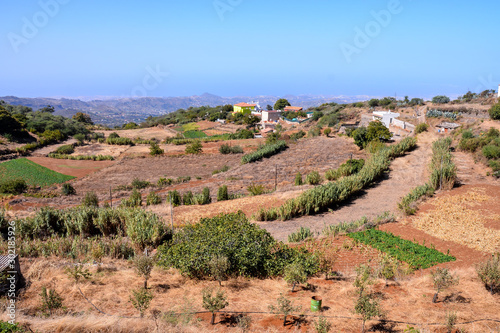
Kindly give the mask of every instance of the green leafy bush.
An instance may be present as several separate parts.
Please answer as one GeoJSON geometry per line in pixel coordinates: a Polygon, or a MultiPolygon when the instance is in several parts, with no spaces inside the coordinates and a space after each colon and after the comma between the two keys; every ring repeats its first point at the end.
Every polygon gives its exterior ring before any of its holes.
{"type": "Polygon", "coordinates": [[[500,253],[496,253],[487,261],[478,265],[476,268],[477,273],[479,277],[489,291],[493,295],[495,292],[500,291],[500,253]]]}
{"type": "Polygon", "coordinates": [[[160,148],[160,147],[157,143],[153,142],[150,145],[150,155],[154,156],[161,155],[164,153],[164,150],[160,148]]]}
{"type": "Polygon", "coordinates": [[[325,174],[325,178],[330,181],[334,181],[341,177],[349,176],[357,173],[362,169],[365,163],[365,159],[350,159],[341,165],[338,169],[334,169],[328,170],[325,174]]]}
{"type": "Polygon", "coordinates": [[[486,145],[488,146],[484,146],[482,150],[483,155],[488,159],[495,159],[500,158],[500,146],[492,145],[486,145]]]}
{"type": "Polygon", "coordinates": [[[187,191],[182,197],[183,206],[184,205],[192,205],[194,204],[194,200],[193,193],[191,191],[187,191]]]}
{"type": "Polygon", "coordinates": [[[147,186],[151,186],[151,184],[150,182],[141,180],[137,178],[134,178],[131,184],[132,188],[137,189],[143,189],[149,187],[147,186]]]}
{"type": "Polygon", "coordinates": [[[261,159],[270,157],[279,153],[284,150],[288,149],[288,146],[285,141],[279,141],[274,144],[265,145],[261,148],[254,152],[244,155],[241,160],[242,164],[250,163],[261,160],[261,159]]]}
{"type": "Polygon", "coordinates": [[[161,198],[156,192],[152,191],[147,196],[146,200],[146,204],[147,206],[152,205],[158,205],[162,203],[162,199],[161,198]]]}
{"type": "Polygon", "coordinates": [[[81,205],[85,207],[99,207],[99,201],[97,196],[95,192],[91,191],[89,192],[87,192],[82,200],[82,201],[81,205]]]}
{"type": "Polygon", "coordinates": [[[201,142],[197,140],[198,141],[193,142],[193,143],[186,146],[185,151],[186,154],[198,154],[202,153],[202,146],[201,142]]]}
{"type": "Polygon", "coordinates": [[[489,114],[491,118],[491,119],[496,120],[500,120],[500,103],[498,103],[494,105],[489,109],[489,114]]]}
{"type": "Polygon", "coordinates": [[[0,193],[17,195],[22,193],[26,191],[28,186],[27,185],[25,180],[23,179],[13,179],[11,180],[4,180],[0,182],[0,193]]]}
{"type": "Polygon", "coordinates": [[[224,186],[219,187],[217,195],[217,201],[224,201],[229,200],[228,190],[226,185],[222,185],[224,186]]]}
{"type": "Polygon", "coordinates": [[[303,185],[302,173],[298,172],[295,177],[295,182],[294,180],[295,186],[299,186],[303,185]]]}
{"type": "Polygon", "coordinates": [[[182,200],[181,196],[177,190],[173,190],[175,191],[169,191],[167,197],[167,201],[169,202],[174,206],[172,207],[180,206],[182,203],[181,199],[182,200]]]}
{"type": "Polygon", "coordinates": [[[61,190],[62,194],[67,196],[70,195],[75,195],[76,193],[76,191],[72,185],[68,183],[64,183],[61,190]]]}
{"type": "Polygon", "coordinates": [[[113,132],[108,136],[108,138],[113,139],[119,138],[121,137],[117,134],[119,133],[113,132]]]}
{"type": "Polygon", "coordinates": [[[64,145],[57,148],[56,151],[57,154],[65,154],[69,155],[73,153],[74,153],[74,146],[70,144],[71,145],[64,145]]]}
{"type": "Polygon", "coordinates": [[[139,249],[143,250],[148,247],[150,248],[154,248],[158,246],[170,236],[172,231],[166,228],[164,223],[156,214],[139,209],[135,209],[128,212],[126,219],[126,234],[130,239],[139,249]]]}
{"type": "Polygon", "coordinates": [[[321,183],[322,182],[322,178],[318,172],[317,171],[313,171],[307,175],[306,178],[306,183],[310,185],[317,185],[321,183]]]}
{"type": "Polygon", "coordinates": [[[228,258],[229,264],[228,275],[235,275],[261,277],[278,275],[282,273],[285,266],[295,260],[301,260],[309,275],[317,269],[317,259],[281,244],[277,243],[267,231],[248,221],[243,212],[223,214],[213,218],[202,218],[199,223],[187,226],[174,235],[171,243],[158,249],[160,257],[160,265],[167,267],[172,266],[178,269],[183,273],[193,278],[202,278],[210,275],[210,260],[215,256],[224,256],[228,258]]]}
{"type": "Polygon", "coordinates": [[[262,185],[253,183],[247,187],[247,191],[253,196],[261,195],[265,193],[266,193],[265,187],[262,185]]]}
{"type": "Polygon", "coordinates": [[[132,140],[128,138],[119,137],[117,138],[113,138],[109,137],[106,139],[106,143],[110,145],[128,145],[133,146],[134,144],[132,140]]]}
{"type": "Polygon", "coordinates": [[[228,144],[222,144],[220,148],[219,147],[219,152],[222,154],[239,154],[243,153],[243,148],[240,146],[231,146],[228,144]]]}
{"type": "Polygon", "coordinates": [[[415,133],[418,134],[425,132],[428,130],[429,126],[427,123],[421,123],[417,125],[415,129],[415,133]]]}
{"type": "Polygon", "coordinates": [[[136,189],[135,188],[128,199],[123,199],[121,203],[123,207],[140,207],[142,204],[142,196],[140,192],[136,189]]]}

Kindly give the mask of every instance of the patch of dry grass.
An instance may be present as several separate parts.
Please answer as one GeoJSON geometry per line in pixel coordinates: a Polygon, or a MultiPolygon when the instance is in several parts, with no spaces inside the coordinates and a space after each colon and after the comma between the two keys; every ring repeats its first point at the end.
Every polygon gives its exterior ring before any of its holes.
{"type": "MultiPolygon", "coordinates": [[[[173,325],[162,319],[155,321],[148,310],[145,319],[110,317],[99,314],[83,299],[74,283],[64,274],[65,263],[55,259],[40,259],[31,264],[32,271],[39,267],[52,267],[44,271],[42,280],[33,279],[18,305],[20,323],[29,323],[36,332],[154,332],[158,323],[160,332],[238,332],[238,328],[219,324],[221,316],[217,316],[217,325],[209,326],[208,316],[200,315],[187,325],[173,325]],[[43,285],[49,285],[62,295],[69,314],[45,318],[35,315],[40,304],[38,293],[43,285]]],[[[447,312],[453,311],[457,313],[459,322],[484,318],[499,318],[500,297],[489,294],[477,277],[474,268],[453,271],[460,277],[460,284],[439,294],[439,303],[432,303],[433,287],[429,275],[418,273],[385,288],[385,281],[379,280],[372,288],[382,296],[381,305],[388,319],[420,323],[420,327],[434,331],[435,326],[427,326],[426,323],[444,323],[447,312]]],[[[236,278],[223,283],[223,289],[228,296],[229,306],[224,310],[238,312],[267,312],[269,306],[283,293],[293,300],[294,304],[302,306],[303,314],[310,315],[310,298],[315,295],[322,296],[325,309],[322,314],[327,317],[349,317],[354,319],[328,318],[336,331],[353,332],[359,330],[361,324],[353,312],[355,292],[351,279],[338,281],[326,281],[321,278],[312,278],[308,281],[318,288],[314,292],[301,288],[293,294],[289,293],[290,287],[281,279],[254,279],[236,278]]],[[[109,314],[135,317],[139,316],[129,301],[130,290],[141,286],[143,280],[136,276],[130,263],[123,260],[105,261],[100,273],[96,273],[96,266],[89,266],[93,274],[92,280],[79,285],[85,295],[97,306],[109,314]]],[[[164,312],[202,311],[201,290],[207,287],[217,287],[217,281],[198,281],[187,279],[173,270],[154,268],[149,284],[155,296],[150,308],[164,312]]],[[[252,320],[251,332],[281,332],[280,320],[269,314],[251,314],[252,320]]],[[[488,331],[487,327],[500,330],[500,324],[489,323],[474,323],[474,331],[479,332],[488,331]]],[[[397,325],[394,329],[402,331],[407,325],[397,325]]],[[[472,325],[461,326],[468,331],[472,331],[472,325]]],[[[377,320],[369,323],[376,324],[377,320]]]]}
{"type": "Polygon", "coordinates": [[[491,201],[494,205],[494,199],[488,195],[484,194],[484,190],[478,188],[469,191],[465,194],[445,196],[433,199],[430,203],[436,207],[431,211],[420,215],[413,220],[414,225],[418,228],[433,236],[446,240],[456,242],[477,250],[492,253],[500,250],[500,230],[497,230],[485,227],[487,219],[498,218],[498,215],[491,215],[485,210],[472,209],[477,205],[491,201]]]}

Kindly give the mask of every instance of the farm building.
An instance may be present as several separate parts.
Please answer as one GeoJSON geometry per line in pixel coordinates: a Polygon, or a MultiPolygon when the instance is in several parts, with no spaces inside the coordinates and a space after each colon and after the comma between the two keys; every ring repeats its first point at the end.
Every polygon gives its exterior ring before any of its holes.
{"type": "Polygon", "coordinates": [[[271,121],[275,122],[279,120],[281,116],[282,112],[280,111],[273,110],[271,111],[262,111],[262,122],[266,122],[271,121]]]}
{"type": "Polygon", "coordinates": [[[233,112],[236,113],[251,114],[254,110],[255,112],[257,104],[240,103],[239,104],[235,104],[233,107],[233,112]]]}
{"type": "Polygon", "coordinates": [[[382,122],[387,128],[389,128],[395,118],[397,118],[401,115],[399,113],[395,113],[390,111],[377,111],[373,112],[373,119],[374,121],[378,120],[382,122]]]}
{"type": "Polygon", "coordinates": [[[437,125],[438,131],[440,133],[447,133],[452,131],[461,126],[460,124],[447,122],[443,122],[443,123],[437,125]]]}

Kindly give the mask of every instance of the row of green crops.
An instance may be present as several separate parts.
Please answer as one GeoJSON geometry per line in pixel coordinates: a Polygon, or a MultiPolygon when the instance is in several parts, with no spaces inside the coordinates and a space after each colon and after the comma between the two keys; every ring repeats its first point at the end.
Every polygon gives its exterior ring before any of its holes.
{"type": "Polygon", "coordinates": [[[314,214],[326,209],[347,199],[364,188],[369,185],[383,174],[389,167],[392,159],[402,155],[416,146],[416,138],[406,138],[395,145],[381,149],[371,156],[367,161],[359,173],[350,176],[344,177],[337,181],[318,186],[302,193],[299,197],[289,200],[277,209],[273,208],[269,210],[261,210],[254,218],[260,221],[279,220],[288,220],[295,217],[314,214]]]}
{"type": "Polygon", "coordinates": [[[378,230],[373,229],[369,229],[365,231],[349,234],[348,236],[352,238],[392,256],[398,260],[408,263],[413,269],[425,269],[440,263],[454,261],[457,259],[452,256],[444,254],[432,248],[429,248],[414,242],[406,240],[392,234],[378,230]]]}
{"type": "Polygon", "coordinates": [[[175,137],[171,138],[167,138],[164,142],[168,144],[181,145],[190,144],[197,141],[204,142],[214,142],[230,140],[231,138],[230,134],[225,134],[221,135],[217,135],[208,137],[203,137],[199,139],[189,138],[181,138],[175,137]]]}
{"type": "Polygon", "coordinates": [[[61,174],[59,173],[44,167],[25,158],[21,158],[1,163],[0,168],[1,181],[9,181],[19,179],[24,179],[29,186],[47,186],[58,183],[63,183],[76,177],[61,174]]]}
{"type": "Polygon", "coordinates": [[[120,137],[115,137],[113,138],[109,137],[106,139],[106,143],[110,145],[129,145],[133,146],[134,144],[132,140],[128,138],[120,137]]]}
{"type": "Polygon", "coordinates": [[[261,159],[270,157],[279,153],[284,150],[288,149],[286,142],[281,140],[273,144],[267,144],[257,150],[257,151],[244,155],[241,160],[242,164],[250,163],[261,160],[261,159]]]}
{"type": "Polygon", "coordinates": [[[79,160],[86,160],[99,161],[103,161],[107,160],[112,161],[114,160],[114,157],[109,155],[72,155],[62,154],[52,153],[47,156],[50,158],[58,159],[79,160]]]}

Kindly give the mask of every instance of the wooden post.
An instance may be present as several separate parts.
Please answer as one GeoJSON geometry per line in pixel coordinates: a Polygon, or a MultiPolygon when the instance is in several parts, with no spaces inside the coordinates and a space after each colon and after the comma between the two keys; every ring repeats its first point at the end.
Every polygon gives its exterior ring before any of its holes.
{"type": "Polygon", "coordinates": [[[170,196],[170,202],[171,218],[171,226],[172,230],[174,229],[173,214],[172,196],[170,196]]]}
{"type": "Polygon", "coordinates": [[[110,194],[110,206],[112,209],[112,194],[111,185],[109,190],[110,192],[109,191],[110,194]]]}

